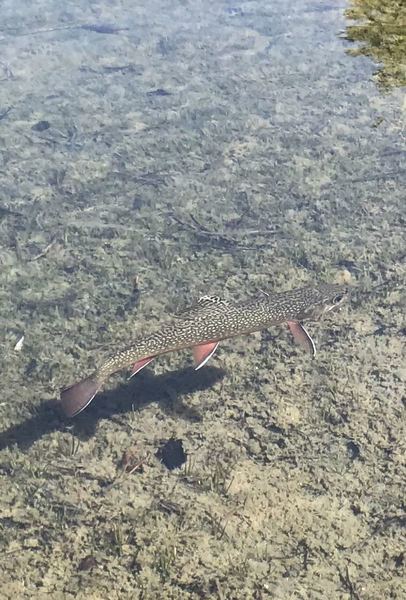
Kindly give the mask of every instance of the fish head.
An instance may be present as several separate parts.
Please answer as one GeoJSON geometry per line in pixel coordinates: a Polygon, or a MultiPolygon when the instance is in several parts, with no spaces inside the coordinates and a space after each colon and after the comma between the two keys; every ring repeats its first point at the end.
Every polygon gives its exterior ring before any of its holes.
{"type": "Polygon", "coordinates": [[[314,287],[310,287],[304,290],[304,300],[300,320],[318,320],[331,311],[339,309],[348,299],[350,294],[350,289],[347,285],[333,284],[324,284],[314,287]]]}

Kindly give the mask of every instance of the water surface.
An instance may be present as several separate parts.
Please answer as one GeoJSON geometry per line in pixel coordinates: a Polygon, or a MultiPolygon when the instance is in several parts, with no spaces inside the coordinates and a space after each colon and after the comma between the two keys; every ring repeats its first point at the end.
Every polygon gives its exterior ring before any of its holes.
{"type": "Polygon", "coordinates": [[[401,538],[403,483],[405,358],[404,343],[405,112],[404,89],[394,81],[383,89],[376,74],[386,67],[367,56],[353,56],[345,2],[286,1],[226,2],[53,2],[25,3],[3,2],[0,43],[0,346],[3,391],[1,402],[2,551],[1,590],[9,598],[313,598],[402,598],[403,543],[401,538]],[[205,293],[241,299],[263,290],[282,290],[317,281],[348,281],[357,289],[351,305],[324,322],[310,327],[320,349],[315,362],[302,354],[282,328],[225,343],[207,368],[196,374],[186,353],[164,357],[128,384],[124,374],[112,379],[106,393],[72,424],[62,420],[54,405],[60,388],[90,371],[107,354],[205,293]],[[160,461],[165,443],[173,438],[188,458],[178,469],[169,470],[160,461]]]}

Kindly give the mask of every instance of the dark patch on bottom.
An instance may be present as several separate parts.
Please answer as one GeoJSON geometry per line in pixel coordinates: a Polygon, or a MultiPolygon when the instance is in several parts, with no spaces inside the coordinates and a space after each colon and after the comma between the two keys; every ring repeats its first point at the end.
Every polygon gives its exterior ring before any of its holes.
{"type": "Polygon", "coordinates": [[[172,470],[179,467],[186,462],[187,456],[183,448],[182,440],[172,438],[167,441],[162,443],[161,447],[157,450],[156,455],[159,460],[170,470],[172,470]]]}

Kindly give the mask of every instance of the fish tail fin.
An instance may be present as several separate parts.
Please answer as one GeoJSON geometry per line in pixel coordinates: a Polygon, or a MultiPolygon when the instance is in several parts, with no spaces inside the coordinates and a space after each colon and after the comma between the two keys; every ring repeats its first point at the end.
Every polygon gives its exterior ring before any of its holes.
{"type": "Polygon", "coordinates": [[[62,390],[60,396],[60,405],[64,413],[68,417],[72,417],[77,415],[88,406],[95,396],[100,390],[104,382],[97,378],[96,373],[86,378],[62,390]]]}

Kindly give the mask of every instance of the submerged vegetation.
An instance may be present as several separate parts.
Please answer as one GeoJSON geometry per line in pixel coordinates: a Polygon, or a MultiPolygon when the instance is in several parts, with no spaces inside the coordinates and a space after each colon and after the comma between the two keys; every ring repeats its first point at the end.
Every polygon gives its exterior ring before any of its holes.
{"type": "Polygon", "coordinates": [[[346,11],[346,17],[355,22],[346,28],[345,38],[353,42],[361,42],[360,46],[348,50],[349,54],[356,56],[368,56],[381,64],[376,73],[376,79],[379,86],[384,89],[389,89],[393,87],[406,85],[406,6],[403,0],[351,0],[351,6],[346,11]]]}

